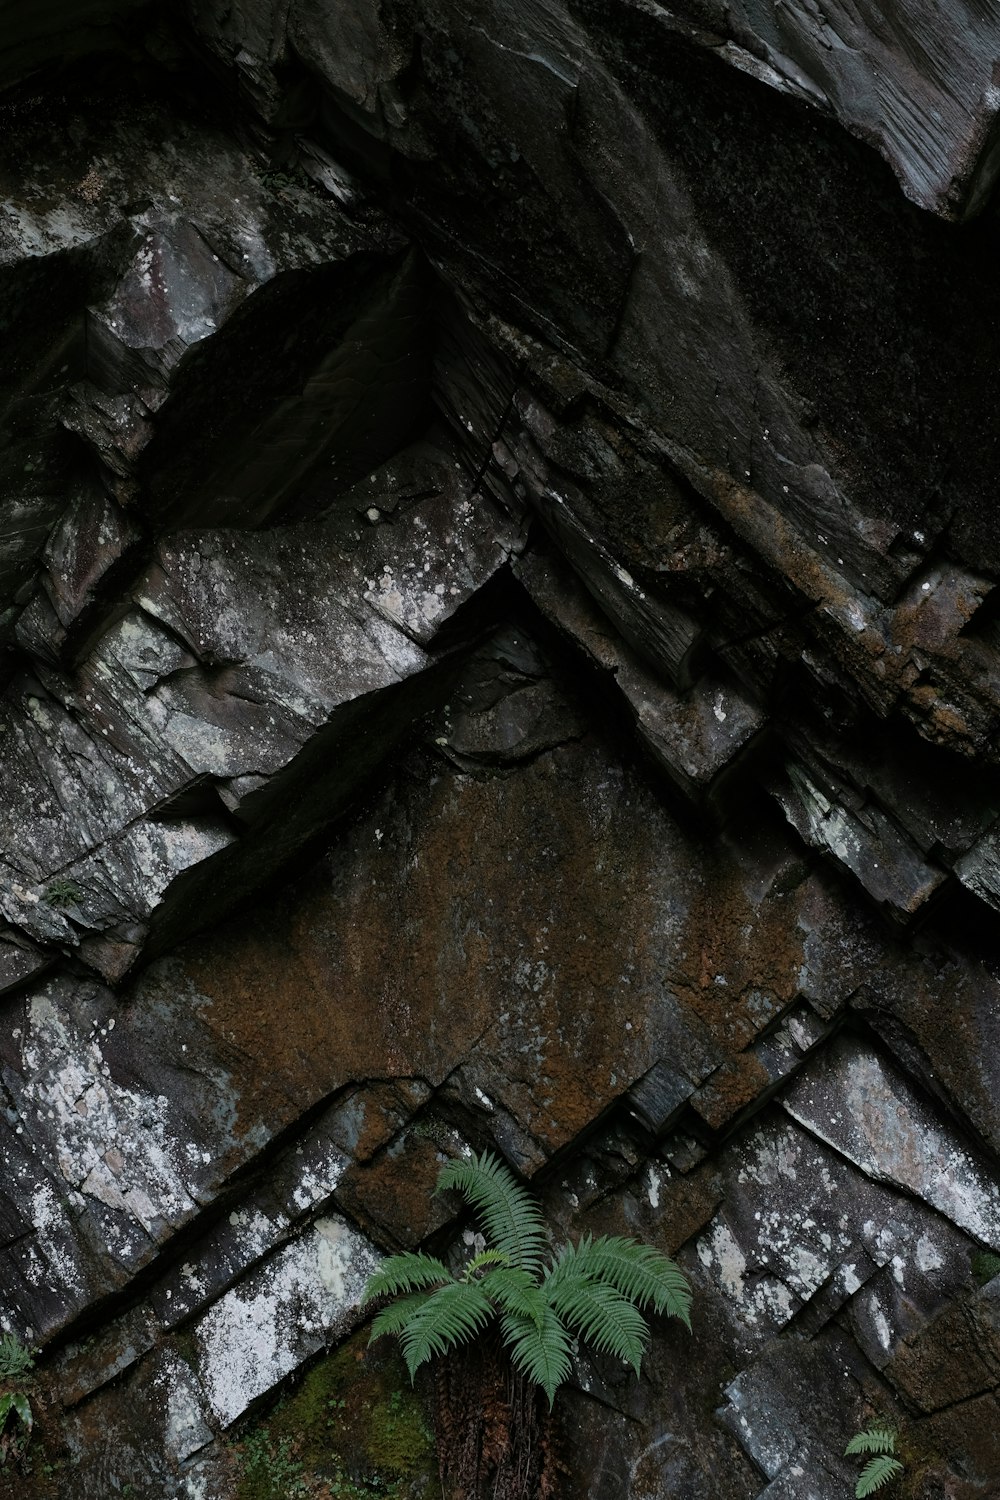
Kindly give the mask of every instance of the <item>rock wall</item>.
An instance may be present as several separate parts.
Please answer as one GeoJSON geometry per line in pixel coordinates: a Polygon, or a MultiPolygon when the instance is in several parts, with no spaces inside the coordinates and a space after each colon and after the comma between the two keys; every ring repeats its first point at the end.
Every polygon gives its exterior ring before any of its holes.
{"type": "MultiPolygon", "coordinates": [[[[463,1224],[432,1190],[442,1159],[469,1147],[498,1150],[541,1194],[557,1238],[624,1231],[676,1255],[695,1286],[694,1332],[659,1325],[641,1380],[581,1357],[562,1403],[568,1493],[604,1500],[835,1500],[854,1491],[846,1440],[876,1417],[897,1423],[913,1500],[988,1500],[1000,1493],[1000,1278],[1000,1081],[1000,611],[997,140],[1000,5],[611,0],[246,0],[162,6],[16,5],[0,40],[0,315],[3,321],[0,573],[0,1324],[40,1350],[33,1445],[0,1468],[0,1493],[36,1500],[226,1500],[339,1492],[321,1464],[303,1478],[294,1423],[264,1489],[248,1490],[253,1422],[361,1325],[360,1288],[386,1250],[453,1243],[463,1224]]],[[[396,1500],[437,1489],[402,1465],[396,1500]]],[[[389,1480],[360,1466],[353,1494],[389,1480]]]]}

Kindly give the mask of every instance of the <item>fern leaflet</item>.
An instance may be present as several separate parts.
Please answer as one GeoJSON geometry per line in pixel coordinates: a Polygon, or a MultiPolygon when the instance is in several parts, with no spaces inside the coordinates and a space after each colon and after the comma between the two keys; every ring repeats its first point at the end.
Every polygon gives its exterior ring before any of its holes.
{"type": "Polygon", "coordinates": [[[362,1306],[382,1295],[392,1295],[440,1285],[451,1281],[452,1277],[446,1266],[436,1258],[422,1253],[408,1252],[388,1257],[367,1282],[362,1300],[362,1306]]]}
{"type": "Polygon", "coordinates": [[[557,1389],[567,1379],[571,1370],[569,1337],[552,1308],[545,1304],[540,1326],[530,1317],[515,1313],[506,1313],[501,1320],[501,1331],[505,1343],[510,1350],[513,1364],[533,1382],[543,1388],[551,1406],[557,1389]]]}
{"type": "Polygon", "coordinates": [[[647,1323],[636,1308],[613,1286],[581,1277],[559,1279],[553,1286],[551,1280],[546,1286],[546,1295],[554,1310],[562,1320],[579,1331],[598,1352],[608,1351],[631,1366],[638,1374],[648,1335],[647,1323]]]}
{"type": "Polygon", "coordinates": [[[894,1429],[887,1426],[874,1426],[855,1435],[848,1444],[844,1455],[871,1454],[891,1454],[895,1452],[896,1433],[894,1429]]]}
{"type": "Polygon", "coordinates": [[[33,1425],[33,1416],[28,1398],[23,1392],[13,1392],[0,1397],[0,1432],[3,1428],[12,1409],[19,1418],[26,1431],[30,1431],[33,1425]]]}
{"type": "Polygon", "coordinates": [[[14,1333],[7,1331],[0,1338],[0,1379],[15,1378],[23,1375],[33,1368],[34,1362],[30,1351],[14,1333]]]}
{"type": "Polygon", "coordinates": [[[903,1464],[896,1458],[886,1454],[882,1454],[869,1460],[862,1471],[857,1483],[855,1491],[856,1500],[864,1500],[903,1473],[903,1464]]]}
{"type": "Polygon", "coordinates": [[[469,1282],[494,1267],[506,1266],[510,1265],[509,1257],[500,1250],[486,1249],[477,1254],[467,1265],[464,1274],[464,1279],[469,1282]]]}
{"type": "Polygon", "coordinates": [[[442,1169],[436,1191],[454,1188],[461,1192],[480,1216],[494,1248],[504,1253],[512,1264],[534,1272],[538,1270],[546,1240],[544,1224],[540,1211],[526,1190],[517,1183],[507,1168],[492,1154],[484,1153],[467,1161],[453,1160],[442,1169]]]}
{"type": "Polygon", "coordinates": [[[503,1312],[530,1318],[540,1329],[544,1323],[548,1304],[535,1279],[521,1268],[509,1267],[491,1271],[480,1283],[482,1289],[503,1312]]]}
{"type": "Polygon", "coordinates": [[[429,1294],[421,1306],[414,1309],[400,1333],[404,1358],[412,1380],[418,1367],[428,1359],[448,1352],[451,1348],[472,1338],[494,1314],[494,1307],[477,1283],[453,1282],[429,1294]]]}
{"type": "Polygon", "coordinates": [[[641,1308],[650,1307],[657,1313],[678,1317],[690,1331],[691,1290],[685,1275],[674,1262],[651,1247],[620,1237],[603,1236],[595,1240],[586,1235],[577,1246],[568,1246],[558,1257],[547,1278],[547,1284],[582,1274],[613,1286],[627,1299],[641,1308]]]}
{"type": "Polygon", "coordinates": [[[421,1291],[403,1297],[378,1313],[372,1324],[369,1345],[382,1336],[401,1334],[419,1307],[425,1303],[432,1293],[425,1291],[421,1291]]]}

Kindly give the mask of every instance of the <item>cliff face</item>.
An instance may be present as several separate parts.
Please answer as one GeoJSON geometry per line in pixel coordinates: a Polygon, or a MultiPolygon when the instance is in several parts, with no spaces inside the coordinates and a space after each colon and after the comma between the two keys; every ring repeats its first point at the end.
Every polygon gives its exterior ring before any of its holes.
{"type": "Polygon", "coordinates": [[[0,1492],[46,1500],[247,1495],[230,1440],[244,1418],[355,1329],[363,1283],[386,1249],[450,1243],[461,1226],[432,1188],[445,1155],[491,1147],[534,1183],[558,1236],[628,1232],[677,1256],[695,1286],[694,1333],[658,1326],[642,1381],[583,1362],[562,1401],[568,1493],[598,1500],[832,1500],[852,1492],[859,1467],[842,1449],[875,1416],[898,1424],[909,1497],[988,1500],[1000,1484],[1000,1280],[972,1274],[976,1253],[1000,1250],[1000,608],[997,142],[1000,6],[524,0],[242,3],[18,7],[1,41],[0,308],[3,324],[0,573],[0,1323],[45,1352],[33,1392],[42,1436],[0,1470],[0,1492]]]}

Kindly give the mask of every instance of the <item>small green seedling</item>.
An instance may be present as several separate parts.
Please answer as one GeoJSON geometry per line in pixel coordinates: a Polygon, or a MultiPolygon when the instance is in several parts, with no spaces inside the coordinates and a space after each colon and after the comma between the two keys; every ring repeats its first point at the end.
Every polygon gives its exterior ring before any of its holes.
{"type": "Polygon", "coordinates": [[[61,878],[52,881],[46,890],[43,898],[47,905],[55,909],[60,909],[78,904],[81,894],[77,886],[70,880],[61,878]]]}

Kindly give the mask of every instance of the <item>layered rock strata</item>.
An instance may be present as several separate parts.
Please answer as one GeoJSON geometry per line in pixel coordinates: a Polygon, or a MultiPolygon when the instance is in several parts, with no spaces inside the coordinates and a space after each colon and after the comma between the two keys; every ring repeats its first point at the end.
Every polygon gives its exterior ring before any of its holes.
{"type": "Polygon", "coordinates": [[[468,1148],[497,1150],[542,1195],[556,1237],[629,1232],[678,1256],[695,1288],[694,1333],[658,1326],[641,1382],[581,1356],[563,1403],[571,1492],[598,1500],[836,1500],[856,1482],[846,1440],[877,1416],[898,1424],[912,1495],[987,1500],[997,1488],[997,1262],[1000,1245],[998,610],[995,144],[1000,13],[993,8],[655,5],[635,0],[247,4],[172,10],[74,5],[19,16],[0,43],[6,152],[0,183],[0,308],[3,314],[0,731],[0,1323],[43,1352],[36,1386],[43,1450],[0,1473],[0,1492],[44,1498],[238,1496],[237,1440],[264,1405],[360,1325],[363,1281],[387,1250],[460,1244],[456,1206],[432,1195],[441,1161],[468,1148]]]}

